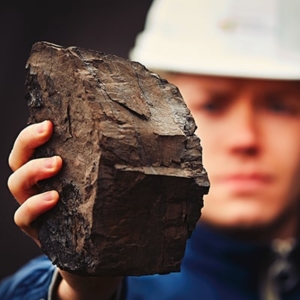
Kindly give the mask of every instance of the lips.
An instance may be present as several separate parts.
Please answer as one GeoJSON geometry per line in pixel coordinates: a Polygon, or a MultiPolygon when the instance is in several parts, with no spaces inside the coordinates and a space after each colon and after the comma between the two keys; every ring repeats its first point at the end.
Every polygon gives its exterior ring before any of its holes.
{"type": "Polygon", "coordinates": [[[223,185],[229,189],[234,192],[242,192],[244,193],[255,192],[260,189],[264,188],[271,183],[272,179],[272,177],[268,175],[264,174],[256,173],[254,173],[250,174],[236,174],[225,176],[215,182],[223,185]]]}

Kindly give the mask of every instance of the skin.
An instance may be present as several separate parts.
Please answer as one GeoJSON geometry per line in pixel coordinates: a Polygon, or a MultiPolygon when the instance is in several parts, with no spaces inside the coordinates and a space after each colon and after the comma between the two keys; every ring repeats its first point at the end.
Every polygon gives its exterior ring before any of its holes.
{"type": "Polygon", "coordinates": [[[204,207],[201,220],[225,230],[240,232],[245,237],[244,229],[248,232],[253,231],[254,238],[258,239],[260,232],[263,239],[282,238],[296,235],[299,219],[299,204],[300,186],[298,182],[300,177],[300,103],[300,83],[291,81],[259,80],[177,74],[170,76],[169,80],[178,86],[184,98],[194,117],[198,127],[196,132],[200,137],[203,148],[203,162],[208,174],[211,184],[210,192],[204,199],[204,207]]]}
{"type": "MultiPolygon", "coordinates": [[[[258,237],[257,232],[263,233],[261,239],[266,240],[276,237],[284,238],[296,235],[298,220],[300,186],[298,182],[300,171],[300,98],[300,86],[299,82],[243,79],[201,76],[182,74],[172,74],[166,79],[178,86],[197,123],[197,133],[200,137],[203,148],[203,161],[211,183],[210,193],[206,196],[201,221],[224,230],[241,232],[238,237],[258,237]]],[[[9,164],[13,172],[8,181],[9,190],[21,205],[15,214],[15,223],[39,244],[36,231],[30,225],[38,216],[55,206],[60,197],[56,191],[39,194],[37,181],[56,175],[64,164],[59,156],[31,160],[35,149],[49,140],[53,131],[52,123],[47,120],[42,123],[28,126],[18,135],[9,158],[9,164]]],[[[57,290],[57,299],[109,299],[122,278],[84,278],[61,272],[63,278],[57,290]]]]}
{"type": "MultiPolygon", "coordinates": [[[[22,130],[16,140],[9,157],[9,164],[14,173],[8,178],[8,186],[11,192],[20,205],[19,209],[15,213],[14,219],[16,224],[40,246],[37,235],[37,231],[29,225],[37,218],[37,217],[55,206],[59,199],[59,194],[55,191],[49,191],[45,193],[39,194],[37,183],[39,181],[53,176],[59,172],[63,164],[62,158],[56,156],[49,158],[45,158],[30,160],[36,148],[50,139],[53,131],[53,124],[49,121],[44,121],[43,123],[31,125],[22,130]]],[[[108,278],[102,277],[98,278],[80,277],[60,270],[63,279],[58,287],[56,298],[58,300],[82,300],[87,299],[96,300],[109,300],[116,290],[122,278],[118,277],[114,278],[108,278]]]]}

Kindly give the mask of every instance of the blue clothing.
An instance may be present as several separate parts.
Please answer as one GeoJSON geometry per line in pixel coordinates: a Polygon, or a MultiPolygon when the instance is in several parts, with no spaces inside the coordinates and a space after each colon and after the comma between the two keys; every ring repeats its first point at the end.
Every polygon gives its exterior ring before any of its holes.
{"type": "Polygon", "coordinates": [[[0,284],[0,300],[44,300],[48,299],[48,289],[50,285],[53,275],[55,267],[49,260],[46,256],[40,256],[40,257],[33,259],[13,275],[3,280],[0,284]]]}
{"type": "MultiPolygon", "coordinates": [[[[191,238],[188,243],[181,268],[181,272],[164,275],[156,275],[136,277],[129,277],[126,279],[127,285],[127,300],[143,300],[164,299],[181,300],[185,299],[192,300],[200,299],[209,300],[256,300],[260,299],[262,278],[266,277],[266,272],[275,255],[271,250],[269,245],[253,244],[237,241],[201,223],[193,233],[191,238]]],[[[298,275],[295,270],[293,285],[280,293],[280,299],[293,300],[300,299],[300,285],[298,281],[298,275]]],[[[291,255],[293,259],[293,263],[299,270],[300,264],[300,258],[299,249],[295,248],[291,255]]],[[[282,278],[283,283],[288,278],[282,278]]]]}
{"type": "MultiPolygon", "coordinates": [[[[257,245],[237,241],[203,224],[199,224],[188,242],[181,268],[181,272],[159,275],[127,277],[124,281],[124,288],[122,300],[192,300],[196,299],[213,300],[259,300],[260,281],[264,276],[274,254],[268,245],[257,245]]],[[[5,280],[0,287],[0,299],[16,300],[21,299],[37,300],[46,298],[54,267],[48,259],[44,256],[32,261],[12,277],[5,280]]],[[[282,291],[280,299],[291,300],[300,300],[300,284],[296,279],[290,287],[282,291]]],[[[294,266],[299,269],[300,263],[300,252],[297,246],[291,254],[294,266]]],[[[297,274],[292,275],[298,280],[297,274]]],[[[282,280],[286,280],[285,276],[282,280]]]]}

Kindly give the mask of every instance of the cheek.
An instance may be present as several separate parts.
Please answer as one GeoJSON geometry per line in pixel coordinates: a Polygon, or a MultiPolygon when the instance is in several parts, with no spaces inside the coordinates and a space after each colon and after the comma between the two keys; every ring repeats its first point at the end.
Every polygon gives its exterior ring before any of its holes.
{"type": "Polygon", "coordinates": [[[293,130],[292,126],[289,128],[285,128],[283,125],[282,128],[278,128],[275,132],[273,130],[273,135],[266,136],[266,146],[270,150],[265,152],[265,156],[269,166],[275,172],[276,172],[279,179],[278,184],[281,188],[281,192],[288,194],[287,197],[294,199],[299,197],[300,193],[300,139],[294,137],[299,136],[300,130],[293,130]]]}
{"type": "Polygon", "coordinates": [[[282,179],[281,181],[286,185],[287,192],[291,195],[290,197],[294,198],[299,197],[300,193],[300,181],[299,183],[300,177],[300,149],[296,147],[295,148],[291,147],[290,149],[282,149],[280,153],[278,153],[278,158],[280,155],[281,162],[280,171],[278,170],[282,179]]]}
{"type": "Polygon", "coordinates": [[[197,136],[200,138],[202,149],[203,165],[206,170],[208,173],[208,177],[214,173],[216,169],[217,171],[220,167],[220,166],[218,162],[219,160],[219,156],[217,152],[219,148],[218,145],[218,140],[220,140],[216,138],[216,133],[212,133],[211,130],[208,130],[209,126],[205,127],[204,126],[200,127],[197,125],[198,127],[196,131],[197,136]]]}

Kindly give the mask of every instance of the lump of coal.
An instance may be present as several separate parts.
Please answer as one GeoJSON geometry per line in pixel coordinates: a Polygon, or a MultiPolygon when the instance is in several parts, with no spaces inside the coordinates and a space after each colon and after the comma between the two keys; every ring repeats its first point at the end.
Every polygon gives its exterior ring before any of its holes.
{"type": "Polygon", "coordinates": [[[42,191],[56,189],[60,195],[60,201],[56,207],[42,216],[37,223],[43,252],[61,269],[81,275],[103,275],[107,276],[152,274],[179,271],[187,240],[200,217],[203,195],[208,192],[209,182],[202,164],[202,153],[199,139],[194,133],[196,125],[177,88],[139,64],[116,56],[76,47],[66,48],[46,42],[39,42],[33,45],[26,67],[26,98],[30,113],[30,124],[47,119],[54,123],[54,134],[49,142],[37,150],[36,157],[59,155],[65,160],[62,171],[52,179],[41,182],[42,191]]]}

